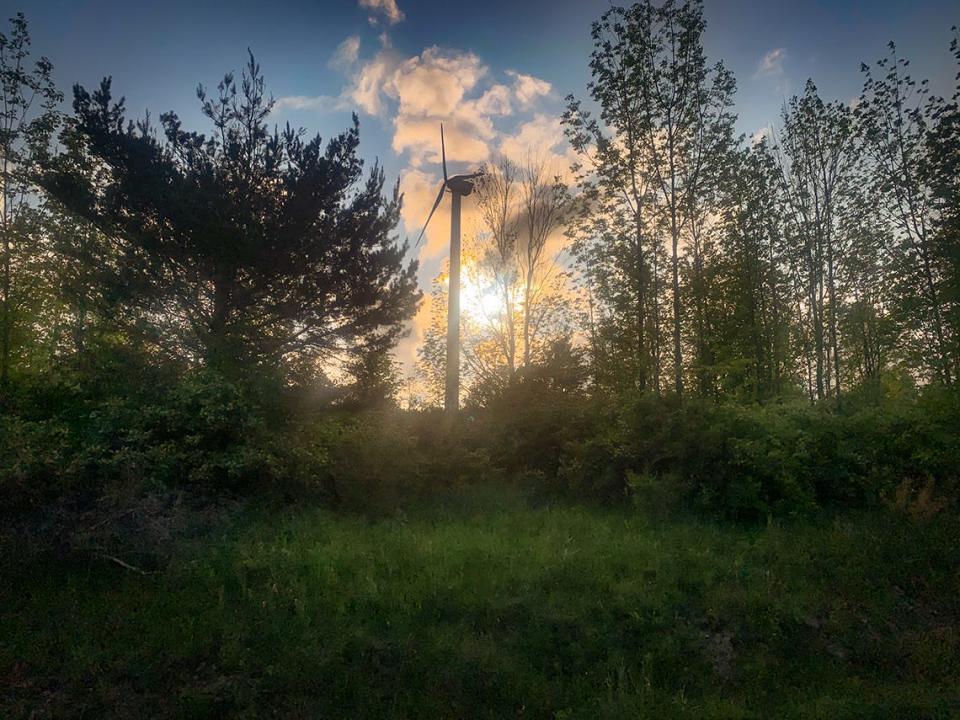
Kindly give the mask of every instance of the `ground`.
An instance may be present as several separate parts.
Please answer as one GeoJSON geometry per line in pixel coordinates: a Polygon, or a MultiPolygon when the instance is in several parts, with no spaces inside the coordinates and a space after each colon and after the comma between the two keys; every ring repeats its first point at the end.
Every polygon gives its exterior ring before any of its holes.
{"type": "Polygon", "coordinates": [[[949,718],[960,716],[960,534],[956,518],[942,515],[921,524],[884,511],[744,527],[692,518],[655,519],[636,509],[534,506],[520,499],[489,499],[371,519],[314,508],[250,510],[185,546],[157,573],[142,575],[105,560],[8,562],[0,591],[0,713],[1,717],[564,718],[949,718]]]}

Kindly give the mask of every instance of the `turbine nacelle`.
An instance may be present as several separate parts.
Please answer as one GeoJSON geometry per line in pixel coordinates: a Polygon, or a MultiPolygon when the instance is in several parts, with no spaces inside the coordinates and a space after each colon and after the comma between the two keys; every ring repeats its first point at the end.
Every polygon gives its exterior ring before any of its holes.
{"type": "Polygon", "coordinates": [[[474,188],[474,181],[478,178],[482,176],[482,172],[458,175],[448,179],[445,184],[447,189],[462,196],[466,196],[470,195],[474,188]]]}

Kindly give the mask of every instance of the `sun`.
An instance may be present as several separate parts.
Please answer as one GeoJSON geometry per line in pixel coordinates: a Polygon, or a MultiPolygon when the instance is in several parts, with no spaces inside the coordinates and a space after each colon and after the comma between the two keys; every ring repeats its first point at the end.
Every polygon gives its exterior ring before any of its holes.
{"type": "Polygon", "coordinates": [[[473,321],[480,323],[488,322],[500,316],[503,311],[501,300],[492,286],[479,281],[469,272],[465,272],[461,277],[461,298],[460,303],[462,315],[466,316],[473,321]]]}

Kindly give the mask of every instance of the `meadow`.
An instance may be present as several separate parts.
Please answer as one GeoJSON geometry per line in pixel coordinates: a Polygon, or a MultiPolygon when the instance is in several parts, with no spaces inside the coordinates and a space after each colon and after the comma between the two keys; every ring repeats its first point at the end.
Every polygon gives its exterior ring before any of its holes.
{"type": "Polygon", "coordinates": [[[14,574],[0,585],[0,667],[3,671],[0,713],[3,717],[340,718],[951,718],[960,711],[960,527],[952,513],[919,523],[885,510],[840,514],[810,522],[741,526],[688,517],[661,518],[639,509],[544,504],[502,486],[473,490],[376,519],[310,508],[265,511],[249,507],[180,545],[167,566],[140,574],[101,559],[75,563],[5,557],[14,574]]]}

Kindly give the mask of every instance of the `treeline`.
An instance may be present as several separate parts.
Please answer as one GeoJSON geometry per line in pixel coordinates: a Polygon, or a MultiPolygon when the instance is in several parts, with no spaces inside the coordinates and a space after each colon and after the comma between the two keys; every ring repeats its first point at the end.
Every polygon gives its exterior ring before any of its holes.
{"type": "MultiPolygon", "coordinates": [[[[876,386],[885,377],[900,382],[953,384],[960,369],[957,214],[958,93],[943,99],[910,75],[909,64],[890,43],[887,55],[871,66],[862,65],[863,87],[860,97],[846,102],[823,99],[812,80],[784,105],[780,119],[748,139],[735,133],[736,81],[722,63],[711,64],[701,44],[705,25],[701,2],[646,2],[607,11],[594,25],[589,104],[569,96],[562,126],[577,158],[571,180],[536,147],[519,163],[500,157],[490,164],[477,192],[478,233],[466,243],[463,370],[478,406],[567,343],[582,349],[590,386],[599,392],[628,390],[760,402],[798,397],[841,404],[844,392],[876,386]]],[[[438,397],[442,375],[446,290],[442,273],[433,287],[432,320],[419,359],[429,396],[438,397]]],[[[956,35],[949,50],[960,65],[956,35]]]]}
{"type": "MultiPolygon", "coordinates": [[[[734,135],[735,80],[721,62],[711,66],[701,42],[704,25],[701,2],[643,3],[607,11],[593,27],[592,81],[589,90],[596,114],[571,96],[564,120],[569,140],[580,156],[579,186],[587,202],[573,232],[578,269],[592,308],[586,326],[597,385],[763,401],[800,391],[812,401],[830,397],[841,403],[844,391],[876,382],[888,372],[949,386],[957,379],[960,323],[957,215],[958,94],[948,100],[931,94],[925,81],[916,81],[891,42],[888,55],[872,66],[863,65],[863,93],[852,103],[822,99],[813,80],[786,102],[776,129],[748,141],[734,135]]],[[[949,48],[960,62],[956,35],[949,48]]]]}
{"type": "MultiPolygon", "coordinates": [[[[293,128],[270,128],[271,99],[252,55],[243,72],[197,94],[208,129],[189,131],[174,112],[131,120],[107,79],[95,90],[74,86],[72,112],[65,114],[48,59],[31,60],[26,20],[19,14],[0,38],[3,272],[0,303],[0,501],[13,510],[194,486],[217,493],[269,488],[353,506],[388,506],[462,482],[497,477],[525,483],[537,491],[611,500],[632,497],[752,519],[831,506],[896,502],[927,513],[956,495],[960,298],[957,160],[960,155],[960,96],[936,98],[894,52],[864,71],[864,93],[854,104],[822,100],[813,82],[786,104],[777,130],[749,141],[735,134],[735,79],[721,63],[711,65],[700,43],[705,27],[700,1],[609,9],[594,26],[589,107],[571,96],[562,122],[578,160],[570,185],[542,161],[492,163],[477,191],[482,231],[467,243],[463,328],[467,411],[452,425],[429,408],[401,411],[403,383],[390,353],[421,300],[407,246],[397,234],[402,199],[379,167],[362,167],[358,122],[326,142],[293,128]],[[561,245],[573,261],[557,260],[561,245]]],[[[431,325],[420,357],[422,379],[440,397],[445,301],[442,277],[434,287],[431,325]]]]}

